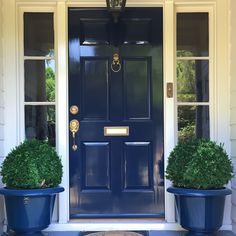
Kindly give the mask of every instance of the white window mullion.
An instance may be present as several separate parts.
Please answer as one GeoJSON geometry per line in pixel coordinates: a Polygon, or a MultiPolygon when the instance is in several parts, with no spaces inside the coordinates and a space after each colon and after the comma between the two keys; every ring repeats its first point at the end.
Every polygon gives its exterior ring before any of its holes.
{"type": "Polygon", "coordinates": [[[55,57],[53,56],[24,56],[24,60],[55,60],[55,57]]]}
{"type": "Polygon", "coordinates": [[[54,105],[55,107],[56,103],[57,102],[24,102],[24,105],[29,105],[33,106],[34,104],[34,106],[41,105],[46,105],[44,106],[50,105],[54,105]]]}
{"type": "Polygon", "coordinates": [[[177,60],[208,60],[211,58],[209,57],[176,57],[177,60]]]}
{"type": "Polygon", "coordinates": [[[177,106],[208,106],[211,104],[208,102],[177,102],[177,104],[176,102],[177,106]]]}
{"type": "Polygon", "coordinates": [[[24,9],[20,7],[19,9],[19,13],[18,17],[19,21],[19,30],[18,28],[19,36],[19,99],[19,114],[18,114],[20,122],[19,130],[20,132],[20,138],[19,138],[21,142],[25,139],[25,111],[24,113],[25,105],[25,101],[24,96],[25,98],[24,79],[24,9]]]}

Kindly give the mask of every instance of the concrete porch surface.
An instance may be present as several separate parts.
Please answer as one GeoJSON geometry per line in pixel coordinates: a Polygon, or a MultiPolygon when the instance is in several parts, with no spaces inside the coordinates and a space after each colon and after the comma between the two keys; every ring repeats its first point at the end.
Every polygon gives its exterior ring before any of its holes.
{"type": "MultiPolygon", "coordinates": [[[[235,234],[230,231],[220,231],[214,234],[194,234],[182,231],[147,231],[137,232],[137,231],[135,232],[139,233],[144,236],[235,236],[235,234]]],[[[87,236],[92,232],[64,231],[56,231],[50,232],[44,231],[46,232],[40,233],[30,234],[30,236],[87,236]]],[[[13,233],[9,233],[7,234],[3,234],[0,236],[24,236],[21,234],[22,235],[18,235],[13,233]]],[[[122,233],[117,233],[118,236],[118,234],[121,236],[123,236],[122,235],[122,233]]],[[[113,235],[113,230],[112,233],[111,235],[113,235]]],[[[124,235],[128,235],[127,234],[123,234],[124,235]]]]}
{"type": "MultiPolygon", "coordinates": [[[[147,231],[145,232],[143,231],[139,233],[145,236],[202,236],[211,236],[207,234],[199,235],[197,235],[182,231],[147,231]]],[[[66,231],[68,232],[43,232],[43,235],[41,236],[85,236],[89,235],[90,231],[89,233],[83,232],[72,232],[66,231]]],[[[235,236],[235,234],[230,231],[220,231],[212,235],[213,236],[235,236]]],[[[122,236],[122,234],[119,235],[122,236]]]]}

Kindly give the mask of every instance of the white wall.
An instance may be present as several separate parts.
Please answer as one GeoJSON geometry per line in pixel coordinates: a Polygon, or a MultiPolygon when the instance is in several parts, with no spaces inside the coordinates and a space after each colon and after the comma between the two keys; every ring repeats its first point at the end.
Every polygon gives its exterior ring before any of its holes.
{"type": "Polygon", "coordinates": [[[4,104],[3,95],[4,91],[3,84],[3,58],[2,41],[3,38],[2,33],[2,21],[3,23],[2,16],[2,1],[4,0],[0,0],[0,158],[4,157],[3,156],[4,150],[3,151],[4,147],[3,145],[4,137],[3,127],[4,125],[4,104]]]}
{"type": "MultiPolygon", "coordinates": [[[[4,0],[0,0],[0,163],[2,162],[4,154],[4,146],[3,141],[4,143],[4,109],[4,93],[3,74],[3,49],[2,44],[3,38],[2,23],[3,25],[2,12],[2,1],[4,0]]],[[[3,212],[4,214],[4,209],[2,197],[0,197],[0,234],[2,231],[2,225],[4,217],[3,212]]]]}
{"type": "MultiPolygon", "coordinates": [[[[235,173],[236,171],[236,26],[235,28],[236,22],[236,17],[235,13],[236,9],[236,2],[235,0],[231,0],[230,5],[231,3],[230,10],[230,49],[229,47],[230,55],[230,66],[231,88],[231,106],[230,104],[231,118],[230,122],[231,128],[231,154],[232,158],[235,168],[235,173]]],[[[232,197],[232,209],[231,213],[232,217],[233,231],[236,232],[236,175],[232,182],[232,188],[233,192],[232,197]]]]}

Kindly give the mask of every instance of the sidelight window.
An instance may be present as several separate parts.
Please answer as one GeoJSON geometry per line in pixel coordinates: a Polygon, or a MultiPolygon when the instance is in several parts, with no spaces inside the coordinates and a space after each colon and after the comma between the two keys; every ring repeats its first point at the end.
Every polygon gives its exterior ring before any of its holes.
{"type": "Polygon", "coordinates": [[[53,146],[55,146],[55,86],[56,81],[55,72],[54,43],[54,30],[53,13],[25,12],[24,15],[24,104],[25,126],[25,138],[30,139],[37,138],[35,139],[46,140],[53,146]]]}
{"type": "Polygon", "coordinates": [[[210,103],[209,94],[209,65],[210,61],[209,54],[209,17],[208,13],[187,13],[177,13],[177,35],[176,70],[177,98],[178,129],[178,136],[179,140],[182,140],[195,137],[200,138],[210,138],[210,128],[209,101],[210,103]]]}

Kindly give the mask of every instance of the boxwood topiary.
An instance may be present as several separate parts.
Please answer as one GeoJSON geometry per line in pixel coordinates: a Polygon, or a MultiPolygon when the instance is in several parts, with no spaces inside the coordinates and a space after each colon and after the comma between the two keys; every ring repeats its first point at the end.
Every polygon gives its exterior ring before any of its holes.
{"type": "Polygon", "coordinates": [[[35,140],[26,140],[18,146],[13,149],[7,156],[4,161],[2,165],[1,171],[3,184],[4,182],[7,188],[28,189],[41,188],[54,187],[58,186],[61,182],[62,174],[62,166],[60,158],[53,147],[49,146],[47,142],[43,141],[35,140]]]}
{"type": "Polygon", "coordinates": [[[223,188],[233,176],[233,168],[232,163],[227,154],[223,148],[222,144],[219,145],[212,141],[204,139],[192,139],[190,140],[180,141],[173,150],[170,154],[166,171],[166,178],[172,181],[174,186],[179,187],[199,189],[212,189],[223,188]]]}

